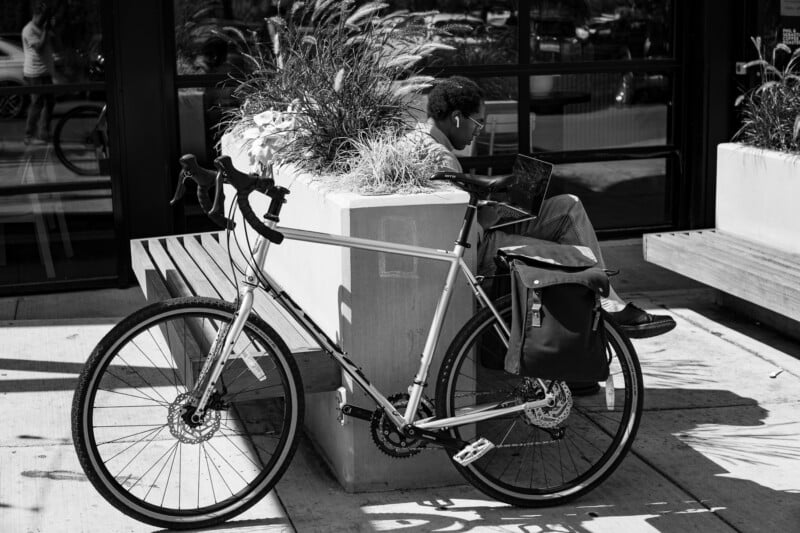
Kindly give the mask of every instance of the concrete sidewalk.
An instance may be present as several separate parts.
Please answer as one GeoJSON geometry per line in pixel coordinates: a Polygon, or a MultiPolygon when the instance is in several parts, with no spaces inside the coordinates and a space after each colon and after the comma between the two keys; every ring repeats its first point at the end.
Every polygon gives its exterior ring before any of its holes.
{"type": "MultiPolygon", "coordinates": [[[[714,305],[712,291],[697,288],[668,291],[627,292],[646,309],[667,309],[678,321],[678,329],[664,336],[635,342],[645,375],[645,414],[633,449],[616,473],[594,492],[569,505],[542,509],[520,509],[497,503],[467,485],[409,491],[347,494],[338,486],[308,442],[303,441],[290,468],[271,495],[242,516],[211,531],[228,532],[265,531],[503,531],[654,532],[728,532],[799,531],[800,517],[800,420],[797,393],[800,388],[800,345],[714,305]]],[[[95,343],[123,316],[143,303],[138,289],[0,299],[0,393],[6,417],[0,440],[0,530],[11,532],[132,532],[156,530],[131,520],[106,503],[88,483],[79,466],[71,443],[69,411],[76,376],[95,343]]]]}

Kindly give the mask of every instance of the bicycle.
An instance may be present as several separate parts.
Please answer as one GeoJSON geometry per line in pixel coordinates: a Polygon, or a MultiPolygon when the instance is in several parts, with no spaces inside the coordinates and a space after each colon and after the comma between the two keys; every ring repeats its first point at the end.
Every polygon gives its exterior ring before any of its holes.
{"type": "Polygon", "coordinates": [[[636,353],[628,338],[607,315],[604,322],[611,367],[605,394],[573,395],[567,383],[513,375],[481,365],[482,356],[507,349],[511,307],[508,295],[492,303],[463,257],[477,205],[487,204],[486,194],[503,189],[508,179],[439,172],[433,179],[451,182],[470,193],[465,218],[452,251],[280,227],[279,216],[289,190],[276,185],[270,174],[261,176],[238,173],[226,156],[216,159],[216,171],[200,168],[192,156],[183,156],[183,173],[173,202],[183,195],[186,180],[196,180],[199,205],[217,222],[230,230],[233,224],[222,212],[222,183],[229,183],[237,190],[236,204],[250,227],[258,234],[236,303],[197,297],[168,300],[150,305],[124,319],[98,343],[80,376],[72,407],[73,437],[80,462],[91,483],[110,503],[133,518],[159,527],[198,528],[220,523],[246,510],[273,488],[293,458],[304,409],[302,380],[287,345],[270,325],[252,312],[255,287],[262,286],[376,403],[374,410],[344,404],[341,414],[367,421],[375,444],[393,457],[411,457],[428,448],[443,448],[459,472],[479,490],[500,501],[527,507],[557,505],[589,492],[614,471],[631,447],[641,417],[643,393],[642,378],[636,353]],[[446,261],[449,268],[417,371],[407,391],[386,397],[264,270],[268,249],[285,238],[446,261]],[[464,275],[481,309],[462,326],[447,350],[437,376],[434,400],[424,394],[435,347],[459,270],[464,275]],[[247,397],[257,392],[264,397],[258,405],[266,421],[256,423],[243,416],[247,397]],[[253,191],[271,197],[264,223],[254,213],[248,199],[253,191]],[[217,192],[212,202],[209,191],[215,184],[217,192]]]}
{"type": "Polygon", "coordinates": [[[56,125],[53,136],[54,151],[60,162],[67,168],[78,175],[89,176],[95,176],[106,172],[104,165],[109,156],[109,149],[107,125],[107,105],[86,104],[73,107],[62,116],[56,125]]]}

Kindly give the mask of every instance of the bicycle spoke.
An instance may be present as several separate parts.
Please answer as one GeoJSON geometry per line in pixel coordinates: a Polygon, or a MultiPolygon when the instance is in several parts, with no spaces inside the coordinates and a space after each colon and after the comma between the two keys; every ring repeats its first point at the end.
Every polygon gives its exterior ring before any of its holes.
{"type": "Polygon", "coordinates": [[[213,388],[201,418],[188,417],[196,401],[186,386],[195,383],[201,372],[205,348],[212,345],[216,331],[234,321],[235,305],[195,297],[176,304],[152,305],[152,313],[139,316],[140,326],[109,333],[111,339],[100,344],[108,351],[93,353],[84,371],[92,377],[79,380],[84,388],[73,404],[73,416],[80,416],[81,431],[74,434],[76,446],[85,451],[80,460],[90,479],[116,505],[147,521],[155,514],[161,524],[197,518],[197,524],[209,524],[243,509],[238,500],[246,496],[253,502],[273,487],[286,465],[299,423],[298,405],[302,406],[301,388],[290,384],[296,370],[289,350],[255,317],[247,321],[230,362],[222,367],[217,387],[213,388]],[[268,376],[268,382],[256,380],[238,354],[252,354],[268,376]],[[243,420],[238,409],[258,397],[260,417],[243,420]]]}

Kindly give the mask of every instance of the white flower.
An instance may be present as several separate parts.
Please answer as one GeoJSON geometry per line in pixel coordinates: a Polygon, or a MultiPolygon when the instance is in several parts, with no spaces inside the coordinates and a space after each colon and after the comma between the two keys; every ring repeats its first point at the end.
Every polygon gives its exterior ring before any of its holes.
{"type": "Polygon", "coordinates": [[[256,139],[260,137],[261,133],[259,128],[252,127],[247,129],[242,132],[242,137],[245,139],[256,139]]]}
{"type": "Polygon", "coordinates": [[[276,120],[278,113],[277,113],[271,109],[267,110],[254,116],[253,117],[253,121],[259,126],[263,126],[273,122],[276,120]]]}

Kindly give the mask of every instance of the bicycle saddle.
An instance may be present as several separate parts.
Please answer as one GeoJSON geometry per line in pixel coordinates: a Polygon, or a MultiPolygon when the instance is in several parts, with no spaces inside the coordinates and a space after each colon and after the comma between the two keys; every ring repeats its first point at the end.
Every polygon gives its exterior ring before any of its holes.
{"type": "Polygon", "coordinates": [[[495,192],[505,192],[514,177],[513,175],[497,176],[484,176],[453,172],[446,172],[438,172],[432,176],[431,181],[449,181],[466,190],[472,192],[486,193],[495,192]]]}

